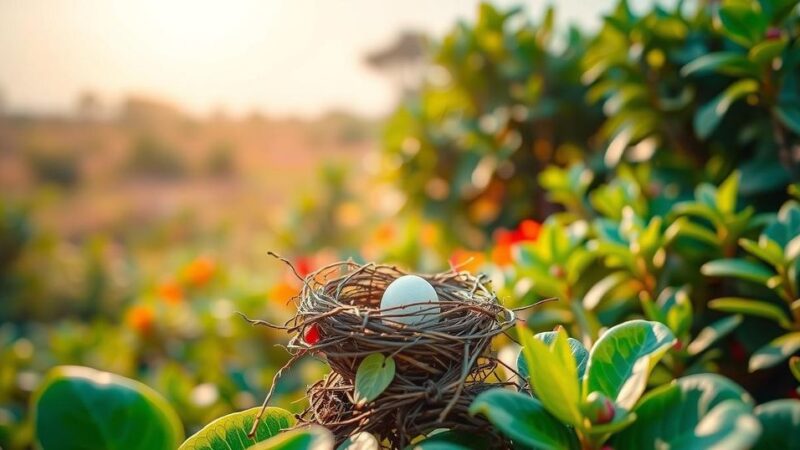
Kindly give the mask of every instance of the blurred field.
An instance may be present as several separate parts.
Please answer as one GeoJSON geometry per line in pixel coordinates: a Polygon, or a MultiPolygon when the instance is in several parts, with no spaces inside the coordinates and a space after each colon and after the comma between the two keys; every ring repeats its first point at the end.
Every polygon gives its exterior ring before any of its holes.
{"type": "Polygon", "coordinates": [[[100,230],[126,235],[182,214],[191,214],[199,226],[210,228],[228,222],[242,230],[274,226],[281,210],[296,192],[313,182],[316,165],[325,158],[347,166],[358,165],[366,152],[374,147],[375,128],[372,123],[341,113],[331,113],[312,121],[264,118],[257,115],[242,119],[230,119],[222,115],[206,118],[192,118],[165,103],[132,98],[118,116],[112,119],[20,117],[9,117],[0,122],[0,144],[1,152],[0,186],[5,201],[37,199],[43,207],[36,210],[36,222],[52,228],[64,237],[80,239],[100,230]]]}

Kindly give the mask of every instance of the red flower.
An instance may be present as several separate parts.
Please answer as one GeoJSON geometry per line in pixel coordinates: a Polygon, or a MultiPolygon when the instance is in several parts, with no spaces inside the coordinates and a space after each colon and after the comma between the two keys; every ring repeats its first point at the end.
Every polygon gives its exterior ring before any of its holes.
{"type": "Polygon", "coordinates": [[[308,275],[314,271],[314,264],[313,257],[307,256],[300,256],[295,259],[295,268],[299,275],[304,278],[308,275]]]}

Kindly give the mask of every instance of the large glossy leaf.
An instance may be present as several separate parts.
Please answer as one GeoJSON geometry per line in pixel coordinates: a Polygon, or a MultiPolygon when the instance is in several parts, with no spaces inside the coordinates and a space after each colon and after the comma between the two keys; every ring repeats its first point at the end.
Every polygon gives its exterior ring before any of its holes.
{"type": "MultiPolygon", "coordinates": [[[[579,378],[583,378],[588,360],[589,353],[580,341],[573,338],[568,338],[568,344],[571,352],[574,357],[579,378]]],[[[529,370],[526,358],[523,350],[521,349],[517,359],[517,371],[527,379],[529,376],[529,370]]],[[[557,335],[556,332],[549,331],[549,332],[536,333],[535,337],[549,345],[553,342],[557,335]]]]}
{"type": "Polygon", "coordinates": [[[631,409],[644,391],[649,374],[653,367],[676,340],[670,329],[662,323],[640,320],[633,320],[613,327],[606,332],[595,344],[591,351],[584,381],[584,395],[597,391],[607,396],[625,409],[631,409]]]}
{"type": "Polygon", "coordinates": [[[221,448],[229,450],[244,450],[261,441],[265,440],[294,425],[295,421],[294,416],[289,412],[280,408],[270,407],[266,409],[253,438],[247,437],[261,408],[260,406],[243,411],[230,414],[214,420],[188,439],[180,446],[179,450],[211,450],[221,448]]]}
{"type": "MultiPolygon", "coordinates": [[[[296,429],[278,434],[267,440],[263,441],[248,448],[248,450],[333,450],[335,442],[334,437],[330,431],[325,428],[320,426],[313,425],[307,427],[296,429]]],[[[221,448],[227,450],[225,446],[221,448]]]]}
{"type": "Polygon", "coordinates": [[[717,127],[724,116],[732,104],[737,100],[749,94],[758,92],[759,86],[757,81],[752,79],[745,79],[736,82],[727,88],[715,98],[698,109],[694,119],[694,127],[697,134],[700,138],[704,139],[710,136],[717,127]]]}
{"type": "Polygon", "coordinates": [[[752,401],[742,388],[726,378],[713,374],[703,374],[681,378],[669,385],[662,386],[644,396],[634,411],[638,418],[635,423],[615,436],[612,441],[612,447],[618,450],[663,448],[680,449],[696,449],[743,450],[751,447],[759,437],[761,428],[759,422],[752,413],[752,401]]]}
{"type": "Polygon", "coordinates": [[[763,301],[736,297],[724,297],[709,301],[709,308],[720,311],[731,313],[739,313],[769,319],[774,321],[784,328],[791,328],[792,323],[786,312],[780,307],[774,304],[763,301]]]}
{"type": "Polygon", "coordinates": [[[755,413],[761,424],[763,429],[761,436],[754,449],[761,450],[784,449],[795,449],[800,448],[800,400],[794,399],[782,399],[769,402],[756,407],[755,413]]]}
{"type": "Polygon", "coordinates": [[[564,422],[577,427],[582,421],[582,415],[579,409],[580,391],[576,362],[570,350],[565,331],[561,328],[552,343],[548,345],[541,340],[535,338],[529,330],[520,324],[518,330],[526,361],[530,372],[529,377],[531,386],[535,394],[549,412],[564,422]]]}
{"type": "Polygon", "coordinates": [[[719,277],[729,276],[751,281],[766,285],[768,279],[775,274],[769,269],[761,264],[742,259],[721,259],[708,262],[701,266],[701,273],[706,276],[719,277]]]}
{"type": "Polygon", "coordinates": [[[528,395],[511,391],[506,389],[492,389],[481,394],[475,399],[470,407],[470,413],[483,415],[502,433],[516,443],[527,447],[543,449],[560,449],[579,448],[575,433],[561,422],[550,414],[538,400],[528,395]]]}
{"type": "Polygon", "coordinates": [[[367,403],[372,401],[380,395],[389,385],[394,378],[395,374],[395,363],[392,357],[385,357],[380,353],[374,353],[366,357],[360,364],[356,373],[355,388],[355,399],[357,403],[367,403]]]}
{"type": "Polygon", "coordinates": [[[775,339],[758,350],[751,356],[749,363],[749,371],[754,371],[774,366],[782,362],[800,350],[800,332],[792,332],[779,337],[775,339]]]}
{"type": "Polygon", "coordinates": [[[182,426],[176,414],[167,402],[157,393],[141,383],[111,373],[98,371],[87,367],[61,366],[51,370],[33,399],[34,421],[37,439],[44,450],[102,449],[113,450],[171,450],[177,447],[183,438],[182,426]]]}

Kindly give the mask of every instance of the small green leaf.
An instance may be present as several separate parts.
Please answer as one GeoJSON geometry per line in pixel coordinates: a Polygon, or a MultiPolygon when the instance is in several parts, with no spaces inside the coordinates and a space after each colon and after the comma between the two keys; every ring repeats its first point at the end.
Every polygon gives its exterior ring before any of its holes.
{"type": "Polygon", "coordinates": [[[766,65],[772,62],[772,60],[780,55],[786,47],[788,41],[784,38],[779,39],[763,41],[751,48],[748,53],[748,58],[755,63],[761,65],[766,65]]]}
{"type": "Polygon", "coordinates": [[[783,263],[783,251],[776,243],[764,235],[762,235],[757,242],[743,238],[739,240],[739,244],[744,250],[753,255],[766,262],[774,267],[780,267],[783,263]]]}
{"type": "MultiPolygon", "coordinates": [[[[589,353],[580,341],[573,338],[568,338],[568,344],[571,352],[574,357],[579,378],[583,378],[588,360],[589,353]]],[[[524,352],[521,348],[517,360],[517,371],[527,379],[529,376],[529,371],[524,352]]],[[[551,331],[538,333],[534,336],[549,345],[555,340],[557,333],[551,331]]]]}
{"type": "Polygon", "coordinates": [[[644,391],[649,373],[658,361],[674,343],[676,339],[670,329],[665,324],[641,320],[632,320],[613,327],[606,332],[595,344],[591,351],[586,373],[583,392],[587,394],[594,391],[605,394],[623,408],[630,410],[644,391]]]}
{"type": "Polygon", "coordinates": [[[676,449],[709,449],[742,450],[750,448],[758,438],[761,426],[752,413],[752,401],[743,389],[724,377],[714,374],[701,374],[681,378],[668,385],[661,386],[645,395],[633,411],[638,416],[635,423],[612,438],[611,446],[618,450],[667,448],[676,449]]]}
{"type": "Polygon", "coordinates": [[[529,330],[522,325],[518,325],[519,335],[526,361],[530,371],[529,375],[531,386],[535,394],[549,412],[564,422],[577,427],[582,421],[582,416],[579,409],[580,397],[580,390],[576,363],[567,341],[566,332],[561,329],[551,345],[547,344],[533,336],[529,330]]]}
{"type": "Polygon", "coordinates": [[[382,353],[374,353],[367,356],[360,364],[357,370],[355,382],[355,400],[357,404],[363,404],[371,402],[379,396],[390,384],[394,378],[395,374],[395,363],[392,357],[386,358],[382,353]]]}
{"type": "Polygon", "coordinates": [[[739,313],[769,319],[775,321],[781,326],[788,329],[792,327],[792,322],[782,308],[776,305],[762,301],[735,297],[724,297],[709,301],[709,308],[716,310],[731,313],[739,313]]]}
{"type": "Polygon", "coordinates": [[[708,262],[701,266],[701,274],[711,277],[724,277],[729,276],[758,283],[764,285],[775,274],[770,270],[761,264],[741,259],[721,259],[708,262]]]}
{"type": "Polygon", "coordinates": [[[269,407],[265,411],[259,423],[255,436],[251,439],[248,435],[257,416],[262,407],[255,407],[244,411],[230,414],[214,420],[188,439],[180,446],[179,450],[210,450],[221,448],[232,450],[244,450],[257,443],[265,440],[294,425],[295,421],[294,416],[289,412],[280,408],[269,407]]]}
{"type": "Polygon", "coordinates": [[[594,310],[608,293],[621,284],[630,279],[628,272],[622,271],[613,272],[594,284],[585,295],[583,299],[583,304],[586,309],[590,310],[594,310]]]}
{"type": "Polygon", "coordinates": [[[757,66],[745,56],[739,53],[731,52],[720,52],[716,53],[711,53],[701,56],[687,64],[681,70],[681,75],[685,77],[694,74],[700,74],[710,72],[715,72],[726,75],[733,76],[746,76],[755,77],[759,75],[757,66]]]}
{"type": "Polygon", "coordinates": [[[749,363],[749,369],[751,372],[777,365],[791,356],[800,349],[800,332],[793,332],[781,336],[775,339],[755,352],[751,357],[749,363]]]}
{"type": "Polygon", "coordinates": [[[687,352],[691,355],[696,355],[701,353],[718,341],[732,332],[742,322],[743,317],[737,314],[719,320],[702,329],[698,334],[696,338],[691,342],[687,348],[687,352]]]}
{"type": "Polygon", "coordinates": [[[171,450],[177,447],[183,438],[183,429],[178,416],[166,401],[156,392],[142,383],[110,373],[98,371],[87,367],[69,366],[59,366],[49,372],[33,399],[33,419],[36,437],[42,448],[49,450],[95,449],[126,450],[171,450]]]}
{"type": "Polygon", "coordinates": [[[484,416],[503,434],[516,443],[532,448],[547,449],[560,449],[579,448],[575,433],[550,414],[538,400],[527,395],[504,389],[493,389],[480,394],[470,406],[470,415],[480,414],[484,416]]]}
{"type": "Polygon", "coordinates": [[[800,134],[800,107],[796,104],[782,104],[775,107],[773,110],[783,124],[788,128],[794,132],[800,134]]]}
{"type": "Polygon", "coordinates": [[[800,448],[800,404],[800,400],[792,399],[781,399],[759,405],[754,411],[762,426],[763,431],[754,449],[757,450],[790,449],[800,448]]]}
{"type": "Polygon", "coordinates": [[[767,19],[762,13],[758,3],[754,1],[746,1],[742,2],[727,2],[718,9],[719,18],[723,26],[723,30],[726,36],[735,42],[741,45],[749,48],[759,42],[763,38],[767,25],[767,19]]]}
{"type": "Polygon", "coordinates": [[[789,363],[790,370],[796,380],[800,382],[800,357],[795,356],[790,358],[789,363]]]}
{"type": "Polygon", "coordinates": [[[321,426],[316,425],[312,425],[307,427],[295,429],[281,433],[269,439],[248,448],[249,450],[333,450],[335,442],[334,437],[330,431],[321,426]]]}
{"type": "Polygon", "coordinates": [[[732,214],[735,212],[738,195],[738,189],[740,178],[740,174],[738,171],[734,171],[726,180],[721,183],[717,191],[716,200],[717,209],[724,214],[732,214]]]}
{"type": "Polygon", "coordinates": [[[736,82],[731,85],[715,98],[697,110],[694,120],[694,128],[697,134],[701,139],[705,139],[709,137],[717,127],[724,116],[732,104],[737,100],[749,94],[757,93],[759,89],[759,85],[757,81],[753,79],[744,79],[736,82]]]}
{"type": "Polygon", "coordinates": [[[668,242],[670,242],[677,237],[686,237],[694,239],[715,247],[719,247],[720,241],[717,235],[706,228],[692,222],[685,217],[679,217],[666,230],[665,235],[668,242]]]}

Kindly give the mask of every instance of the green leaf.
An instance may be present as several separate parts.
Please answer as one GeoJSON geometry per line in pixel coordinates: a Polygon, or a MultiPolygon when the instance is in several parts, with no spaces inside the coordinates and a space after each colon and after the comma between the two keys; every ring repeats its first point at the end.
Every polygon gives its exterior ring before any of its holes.
{"type": "Polygon", "coordinates": [[[694,340],[687,346],[687,352],[691,355],[696,355],[701,353],[718,341],[732,332],[743,320],[742,315],[733,315],[719,320],[702,329],[694,340]]]}
{"type": "Polygon", "coordinates": [[[335,444],[334,437],[330,431],[323,427],[315,425],[297,429],[281,433],[267,440],[250,447],[248,450],[332,450],[335,444]]]}
{"type": "Polygon", "coordinates": [[[726,180],[721,183],[717,191],[716,200],[717,209],[724,214],[732,214],[735,212],[738,195],[738,189],[740,178],[740,174],[738,171],[734,171],[726,180]]]}
{"type": "Polygon", "coordinates": [[[224,448],[228,450],[244,450],[257,443],[265,440],[294,425],[295,421],[294,416],[289,412],[280,408],[270,407],[266,409],[259,423],[255,436],[251,439],[248,435],[256,418],[262,407],[255,407],[247,410],[230,414],[219,418],[211,422],[195,434],[189,438],[180,446],[179,450],[211,450],[219,448],[224,448]]]}
{"type": "Polygon", "coordinates": [[[773,108],[774,112],[783,124],[788,128],[794,132],[800,134],[800,106],[793,104],[780,104],[773,108]]]}
{"type": "Polygon", "coordinates": [[[766,267],[761,264],[741,259],[721,259],[708,262],[701,266],[701,274],[711,277],[724,277],[729,276],[754,282],[759,284],[766,285],[768,279],[775,274],[766,267]]]}
{"type": "Polygon", "coordinates": [[[614,437],[611,444],[616,450],[665,448],[678,449],[709,449],[742,450],[750,448],[758,438],[761,426],[752,413],[752,401],[742,388],[724,377],[714,374],[702,374],[680,378],[671,384],[660,387],[645,395],[634,410],[638,421],[614,437]]]}
{"type": "Polygon", "coordinates": [[[793,375],[797,381],[800,381],[800,357],[790,357],[789,364],[790,370],[793,375]]]}
{"type": "Polygon", "coordinates": [[[767,20],[761,12],[757,2],[753,1],[743,1],[741,2],[728,2],[721,6],[718,11],[720,20],[723,26],[723,31],[727,37],[739,44],[748,48],[761,41],[766,30],[767,24],[767,20]]]}
{"type": "Polygon", "coordinates": [[[701,139],[705,139],[709,137],[717,127],[724,116],[732,104],[737,100],[747,95],[757,93],[759,89],[759,85],[757,81],[753,79],[744,79],[736,82],[731,85],[715,98],[698,109],[694,118],[694,128],[697,134],[701,139]]]}
{"type": "Polygon", "coordinates": [[[757,66],[744,55],[733,52],[720,52],[706,54],[697,58],[684,66],[680,71],[681,75],[685,77],[694,74],[699,74],[713,72],[731,76],[742,76],[757,77],[759,74],[757,66]]]}
{"type": "MultiPolygon", "coordinates": [[[[580,341],[573,338],[568,338],[568,344],[571,352],[574,357],[579,379],[584,376],[585,371],[588,360],[589,353],[580,341]]],[[[521,348],[517,360],[517,371],[527,379],[529,375],[528,365],[525,356],[524,352],[521,348]]],[[[558,333],[552,331],[538,333],[534,336],[549,345],[555,340],[558,333]]]]}
{"type": "Polygon", "coordinates": [[[724,297],[709,301],[709,308],[723,312],[734,313],[739,313],[769,319],[775,321],[781,326],[788,329],[792,327],[792,323],[788,316],[781,307],[767,302],[750,299],[734,297],[724,297]]]}
{"type": "Polygon", "coordinates": [[[367,432],[359,432],[349,437],[337,447],[337,450],[380,450],[380,444],[376,438],[371,434],[367,432]]]}
{"type": "Polygon", "coordinates": [[[613,272],[594,284],[585,295],[583,299],[583,304],[586,309],[593,310],[597,307],[604,297],[615,288],[630,278],[628,273],[624,271],[620,271],[616,272],[613,272]]]}
{"type": "Polygon", "coordinates": [[[783,263],[783,250],[773,241],[764,235],[762,235],[757,242],[743,238],[739,240],[739,244],[744,250],[753,255],[766,262],[774,267],[780,267],[783,263]]]}
{"type": "Polygon", "coordinates": [[[484,416],[503,434],[516,443],[532,448],[547,449],[558,449],[579,448],[575,433],[550,414],[538,400],[527,395],[504,389],[493,389],[480,394],[473,402],[469,409],[471,415],[480,414],[484,416]]]}
{"type": "Polygon", "coordinates": [[[748,58],[758,65],[766,65],[772,62],[772,60],[780,55],[786,47],[788,41],[784,38],[779,39],[769,40],[761,42],[750,49],[748,53],[748,58]]]}
{"type": "Polygon", "coordinates": [[[755,414],[762,426],[763,431],[759,440],[754,448],[755,450],[792,449],[800,448],[800,426],[800,400],[792,399],[781,399],[762,404],[755,408],[755,414]]]}
{"type": "Polygon", "coordinates": [[[43,449],[52,450],[92,449],[127,450],[170,450],[176,448],[183,438],[182,425],[177,415],[167,402],[156,392],[142,383],[113,374],[99,371],[87,367],[69,366],[59,366],[49,372],[33,399],[33,420],[37,439],[43,449]]]}
{"type": "Polygon", "coordinates": [[[583,390],[585,394],[595,391],[602,393],[610,398],[623,408],[630,410],[644,391],[649,374],[653,367],[676,340],[670,329],[665,324],[641,320],[632,320],[613,327],[606,332],[595,344],[591,351],[583,390]]]}
{"type": "Polygon", "coordinates": [[[672,241],[677,237],[686,237],[695,239],[718,248],[720,241],[717,235],[706,228],[692,222],[685,217],[679,217],[669,226],[665,232],[665,236],[668,242],[672,241]]]}
{"type": "Polygon", "coordinates": [[[454,431],[450,430],[435,433],[415,444],[407,446],[405,450],[480,450],[490,448],[490,443],[485,436],[469,433],[462,431],[454,431]]]}
{"type": "Polygon", "coordinates": [[[367,356],[360,364],[356,374],[354,394],[356,403],[361,404],[369,403],[378,397],[390,384],[394,378],[395,374],[395,363],[392,357],[385,358],[383,354],[379,353],[374,353],[367,356]]]}
{"type": "Polygon", "coordinates": [[[793,332],[781,336],[775,339],[755,352],[751,357],[749,361],[749,369],[751,372],[777,365],[791,356],[800,349],[800,332],[793,332]]]}
{"type": "Polygon", "coordinates": [[[576,363],[567,341],[566,332],[561,329],[550,346],[541,340],[534,338],[530,331],[520,324],[518,328],[520,339],[527,364],[530,371],[529,375],[531,386],[535,394],[549,412],[565,423],[576,426],[582,422],[582,416],[579,409],[580,397],[580,390],[576,363]]]}

